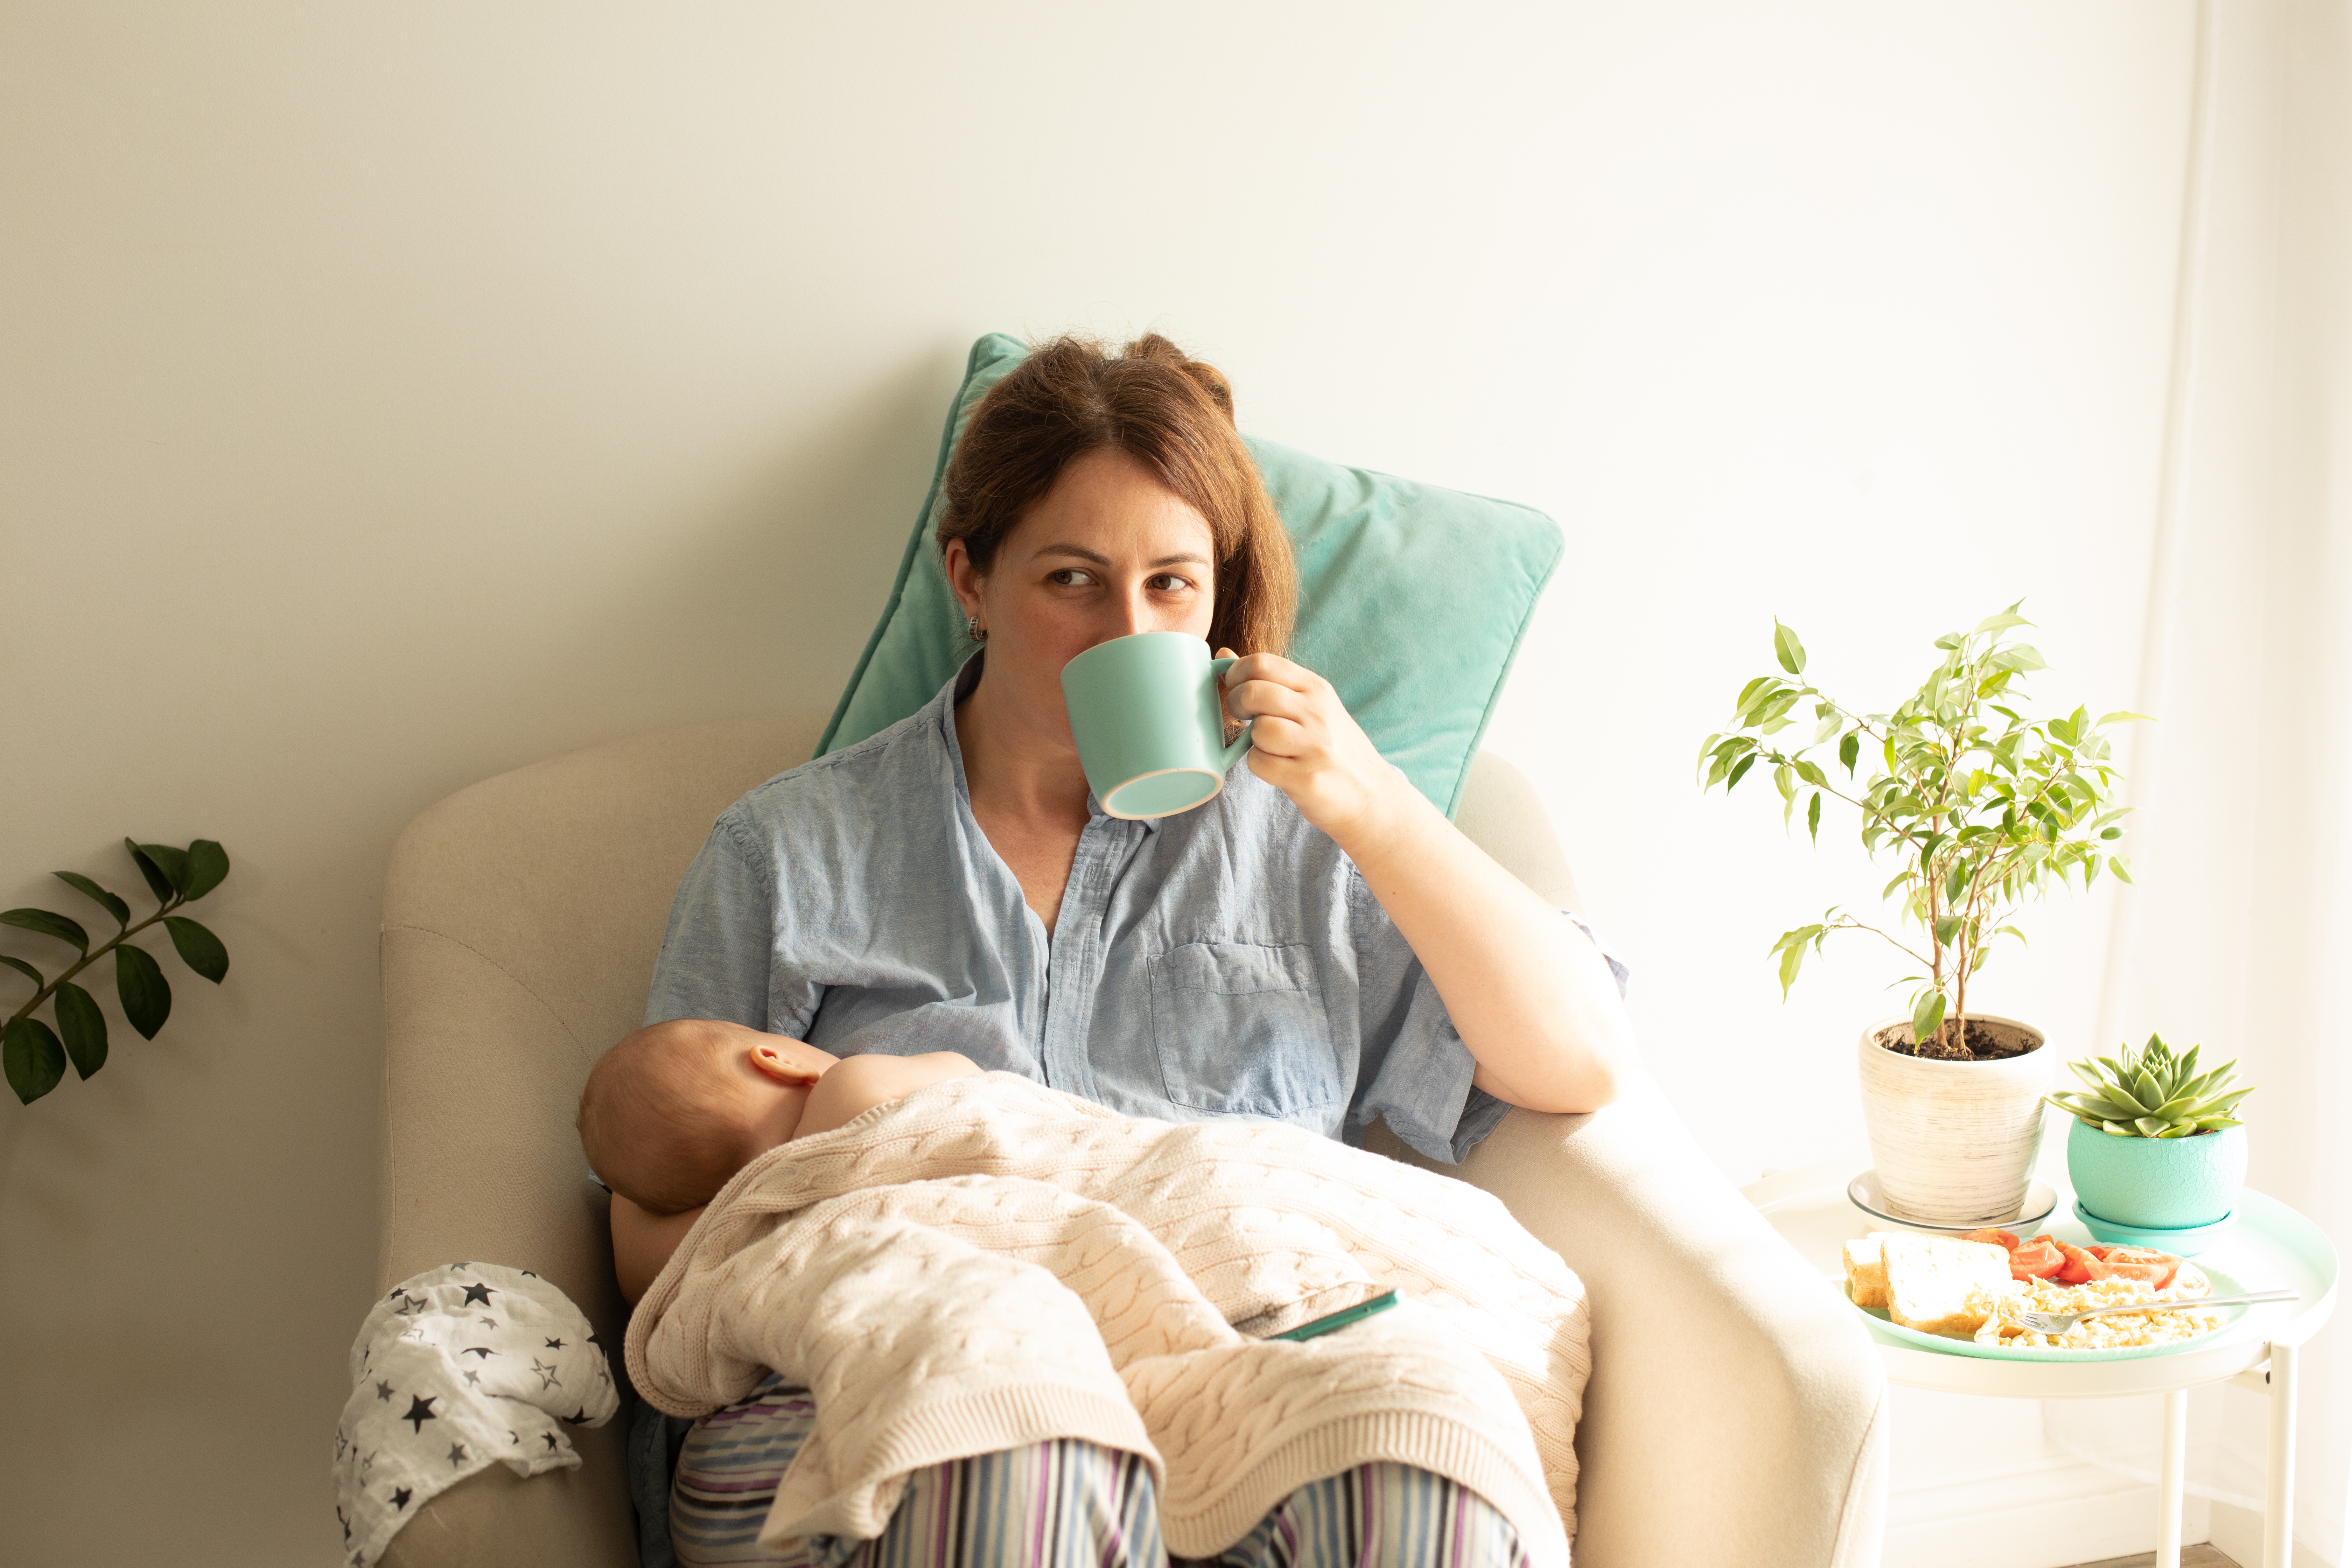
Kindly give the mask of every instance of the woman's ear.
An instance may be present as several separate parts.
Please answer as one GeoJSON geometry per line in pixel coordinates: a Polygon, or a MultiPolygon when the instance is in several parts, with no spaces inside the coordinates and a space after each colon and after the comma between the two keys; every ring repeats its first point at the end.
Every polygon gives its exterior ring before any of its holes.
{"type": "Polygon", "coordinates": [[[950,540],[944,548],[942,564],[945,576],[961,607],[971,617],[979,614],[981,574],[971,560],[964,541],[959,538],[950,540]]]}
{"type": "Polygon", "coordinates": [[[763,1075],[781,1084],[804,1087],[815,1084],[821,1077],[821,1070],[792,1059],[774,1046],[762,1045],[751,1047],[750,1055],[753,1067],[763,1075]]]}

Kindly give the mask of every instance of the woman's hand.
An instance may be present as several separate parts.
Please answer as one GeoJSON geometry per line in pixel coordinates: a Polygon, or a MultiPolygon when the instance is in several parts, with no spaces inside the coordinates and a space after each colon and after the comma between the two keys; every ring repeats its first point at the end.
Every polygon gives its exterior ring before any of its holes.
{"type": "MultiPolygon", "coordinates": [[[[1224,676],[1224,708],[1234,719],[1254,722],[1249,765],[1255,775],[1285,792],[1307,820],[1352,854],[1356,844],[1397,812],[1402,792],[1412,786],[1382,756],[1341,702],[1329,681],[1296,662],[1276,654],[1259,653],[1239,658],[1224,676]]],[[[1234,657],[1225,648],[1218,657],[1234,657]]]]}
{"type": "Polygon", "coordinates": [[[1226,676],[1225,708],[1234,718],[1255,721],[1250,764],[1256,776],[1277,787],[1347,854],[1421,962],[1477,1066],[1473,1083],[1509,1103],[1548,1112],[1586,1112],[1611,1102],[1635,1058],[1630,1026],[1610,970],[1591,942],[1467,838],[1381,755],[1326,679],[1279,655],[1257,654],[1236,661],[1226,676]]]}

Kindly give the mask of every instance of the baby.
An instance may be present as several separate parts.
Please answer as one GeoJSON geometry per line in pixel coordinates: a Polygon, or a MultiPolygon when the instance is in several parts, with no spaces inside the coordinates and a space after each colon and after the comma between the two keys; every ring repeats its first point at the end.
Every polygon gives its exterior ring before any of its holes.
{"type": "Polygon", "coordinates": [[[577,1125],[591,1167],[608,1187],[654,1215],[675,1215],[704,1206],[734,1174],[761,1153],[785,1142],[840,1127],[868,1110],[948,1079],[981,1076],[973,1061],[953,1050],[906,1056],[875,1052],[841,1058],[801,1041],[726,1022],[680,1018],[646,1026],[625,1037],[597,1062],[583,1092],[577,1125]]]}

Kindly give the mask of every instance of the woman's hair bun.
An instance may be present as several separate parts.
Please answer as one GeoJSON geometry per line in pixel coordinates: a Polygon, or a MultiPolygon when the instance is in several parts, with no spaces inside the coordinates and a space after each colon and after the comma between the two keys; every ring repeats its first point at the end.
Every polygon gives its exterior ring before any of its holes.
{"type": "Polygon", "coordinates": [[[1191,358],[1171,341],[1156,332],[1147,334],[1128,343],[1123,351],[1124,358],[1159,363],[1179,371],[1194,383],[1222,413],[1229,423],[1234,420],[1234,398],[1229,382],[1214,366],[1191,358]]]}

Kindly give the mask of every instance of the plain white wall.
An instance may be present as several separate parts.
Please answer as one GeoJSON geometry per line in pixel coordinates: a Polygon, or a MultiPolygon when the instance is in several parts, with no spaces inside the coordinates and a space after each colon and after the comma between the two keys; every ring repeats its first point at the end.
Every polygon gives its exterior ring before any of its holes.
{"type": "MultiPolygon", "coordinates": [[[[567,748],[656,725],[833,698],[881,604],[968,342],[983,331],[1168,330],[1234,376],[1246,428],[1329,457],[1533,503],[1561,520],[1570,546],[1489,740],[1543,789],[1598,919],[1636,967],[1635,1007],[1652,1064],[1721,1168],[1738,1179],[1859,1147],[1849,1056],[1895,973],[1853,945],[1780,1001],[1763,952],[1779,931],[1880,885],[1833,816],[1818,851],[1781,837],[1768,788],[1701,799],[1689,763],[1784,618],[1806,636],[1822,685],[1884,708],[1924,673],[1932,637],[2022,595],[2042,630],[2050,700],[2117,708],[2135,694],[2168,352],[2189,78],[2186,4],[1784,5],[1001,6],[73,5],[0,2],[0,660],[1,900],[63,906],[50,867],[120,879],[118,837],[222,839],[237,869],[206,906],[236,965],[221,992],[173,972],[179,1015],[152,1046],[117,1025],[114,1063],[27,1110],[0,1103],[0,1517],[27,1561],[318,1563],[335,1546],[325,1467],[347,1344],[372,1288],[376,881],[399,826],[462,784],[567,748]]],[[[2112,894],[2034,912],[2032,952],[1989,971],[1980,1002],[2090,1046],[2112,894]]]]}

